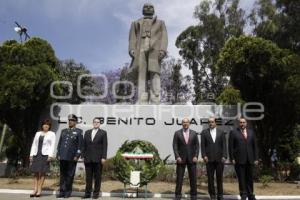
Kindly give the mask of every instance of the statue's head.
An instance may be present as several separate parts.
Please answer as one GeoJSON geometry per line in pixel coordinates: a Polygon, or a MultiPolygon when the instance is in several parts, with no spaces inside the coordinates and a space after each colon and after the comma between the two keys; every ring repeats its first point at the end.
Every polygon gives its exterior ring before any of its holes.
{"type": "Polygon", "coordinates": [[[145,3],[143,7],[143,15],[146,16],[153,16],[155,11],[154,12],[154,8],[153,4],[149,3],[145,3]]]}

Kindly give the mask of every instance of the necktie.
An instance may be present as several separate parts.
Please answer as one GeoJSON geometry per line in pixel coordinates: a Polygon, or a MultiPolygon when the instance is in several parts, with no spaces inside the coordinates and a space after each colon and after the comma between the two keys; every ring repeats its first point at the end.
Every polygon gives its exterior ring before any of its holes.
{"type": "Polygon", "coordinates": [[[247,139],[247,133],[245,128],[242,132],[245,139],[247,139]]]}
{"type": "Polygon", "coordinates": [[[184,138],[187,145],[188,143],[189,137],[189,133],[187,129],[184,133],[184,138]]]}

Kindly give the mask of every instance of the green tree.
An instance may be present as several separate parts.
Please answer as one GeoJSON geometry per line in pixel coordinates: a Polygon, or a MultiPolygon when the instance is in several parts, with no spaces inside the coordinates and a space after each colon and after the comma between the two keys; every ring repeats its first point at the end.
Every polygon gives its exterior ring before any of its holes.
{"type": "MultiPolygon", "coordinates": [[[[275,44],[262,38],[241,36],[243,37],[229,39],[220,53],[220,57],[218,63],[218,69],[221,74],[230,76],[231,84],[236,88],[240,90],[242,98],[247,102],[261,102],[264,106],[264,119],[257,121],[252,121],[257,133],[259,145],[262,158],[265,164],[269,162],[268,149],[274,148],[274,145],[281,145],[286,144],[286,141],[280,139],[281,137],[291,135],[299,122],[300,117],[300,57],[288,50],[281,49],[275,44]]],[[[283,158],[289,161],[293,160],[291,155],[287,155],[283,158]]],[[[296,152],[299,146],[291,146],[296,152]]]]}
{"type": "Polygon", "coordinates": [[[179,35],[176,41],[176,46],[180,49],[179,53],[183,58],[187,66],[192,70],[193,76],[195,96],[195,103],[201,103],[203,94],[208,93],[213,93],[216,97],[222,92],[223,88],[227,83],[227,79],[219,75],[216,70],[216,65],[219,53],[225,42],[229,38],[233,36],[238,36],[242,34],[245,23],[244,11],[238,7],[239,3],[239,0],[228,1],[222,0],[217,0],[213,2],[208,0],[204,0],[195,8],[194,16],[199,20],[199,24],[194,26],[190,26],[179,35]]]}
{"type": "Polygon", "coordinates": [[[58,64],[58,70],[60,75],[59,79],[61,80],[59,81],[67,81],[71,82],[73,90],[69,92],[69,89],[67,85],[61,85],[62,92],[62,96],[68,95],[69,93],[73,93],[72,94],[71,98],[67,99],[63,99],[62,101],[67,102],[73,104],[79,104],[82,102],[86,101],[86,99],[79,96],[77,88],[78,86],[78,82],[80,81],[80,89],[81,93],[85,96],[93,95],[97,95],[100,91],[95,87],[96,85],[94,79],[90,76],[90,72],[84,64],[80,63],[76,63],[74,59],[70,59],[68,60],[59,61],[58,64]],[[83,75],[88,75],[84,77],[80,79],[78,78],[83,75]]]}
{"type": "Polygon", "coordinates": [[[181,72],[182,66],[181,61],[171,57],[168,57],[168,58],[164,60],[162,64],[161,77],[161,101],[162,103],[171,104],[184,104],[192,99],[192,80],[190,76],[189,75],[183,76],[181,72]]]}
{"type": "Polygon", "coordinates": [[[181,68],[181,64],[179,63],[178,63],[174,65],[171,76],[172,84],[172,90],[171,90],[173,94],[173,102],[172,102],[173,104],[179,102],[179,96],[182,84],[182,76],[180,72],[181,68]]]}
{"type": "Polygon", "coordinates": [[[58,80],[59,75],[56,67],[57,65],[57,60],[55,56],[54,51],[51,46],[47,41],[37,38],[32,38],[21,45],[19,42],[13,40],[4,42],[0,47],[0,68],[1,72],[0,79],[0,118],[1,122],[5,123],[11,128],[14,135],[15,136],[16,146],[21,149],[20,154],[21,159],[24,166],[28,165],[28,157],[33,137],[38,128],[39,117],[41,113],[52,101],[50,97],[50,86],[53,81],[58,80]]]}
{"type": "Polygon", "coordinates": [[[127,63],[121,70],[119,80],[122,81],[128,81],[132,83],[131,87],[129,84],[119,84],[119,86],[116,92],[121,97],[122,97],[130,95],[133,93],[133,97],[131,99],[127,99],[121,98],[117,99],[117,102],[135,103],[137,100],[137,79],[135,74],[133,73],[129,73],[129,68],[127,63]]]}
{"type": "MultiPolygon", "coordinates": [[[[106,97],[102,100],[100,101],[106,104],[113,104],[117,102],[119,103],[124,101],[121,99],[116,98],[115,94],[113,94],[113,85],[118,81],[121,81],[125,79],[127,74],[127,67],[123,67],[125,68],[119,68],[114,70],[110,70],[104,73],[107,79],[107,85],[104,84],[100,82],[100,85],[102,85],[102,88],[107,87],[107,93],[106,97]]],[[[114,91],[117,95],[123,96],[126,94],[127,90],[125,90],[125,86],[123,84],[119,84],[118,86],[119,87],[115,89],[118,91],[114,91]]]]}
{"type": "Polygon", "coordinates": [[[296,0],[278,0],[274,1],[270,0],[257,0],[255,6],[252,11],[250,15],[250,21],[253,26],[253,31],[254,35],[270,40],[276,43],[279,47],[283,48],[287,48],[293,51],[299,55],[300,53],[300,11],[300,1],[296,0]]]}
{"type": "Polygon", "coordinates": [[[244,100],[242,99],[240,91],[230,86],[226,87],[225,87],[221,94],[217,98],[216,100],[218,104],[227,105],[237,105],[239,103],[243,104],[244,102],[244,100]]]}

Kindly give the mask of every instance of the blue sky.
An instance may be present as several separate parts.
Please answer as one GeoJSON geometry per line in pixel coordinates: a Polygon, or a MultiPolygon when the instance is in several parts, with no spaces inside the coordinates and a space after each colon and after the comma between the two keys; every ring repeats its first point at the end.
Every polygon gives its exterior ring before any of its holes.
{"type": "MultiPolygon", "coordinates": [[[[20,39],[13,29],[15,26],[14,21],[18,21],[22,25],[27,26],[29,35],[39,37],[45,39],[50,42],[56,53],[56,56],[60,59],[73,59],[77,62],[85,64],[92,73],[99,73],[122,66],[131,61],[127,51],[128,47],[128,34],[131,21],[138,19],[142,16],[142,7],[145,2],[150,2],[154,4],[157,17],[165,21],[168,30],[169,42],[168,51],[171,56],[178,57],[178,50],[175,46],[176,37],[188,26],[198,22],[193,18],[194,7],[202,1],[198,0],[153,0],[149,1],[143,0],[0,0],[0,43],[9,39],[20,39]]],[[[242,0],[241,5],[244,9],[249,10],[253,4],[254,0],[242,0]]]]}

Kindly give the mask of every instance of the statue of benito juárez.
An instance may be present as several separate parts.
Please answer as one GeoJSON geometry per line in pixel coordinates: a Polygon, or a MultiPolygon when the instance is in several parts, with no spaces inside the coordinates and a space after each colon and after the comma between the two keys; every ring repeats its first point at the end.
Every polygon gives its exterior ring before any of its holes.
{"type": "Polygon", "coordinates": [[[164,21],[158,19],[154,14],[154,5],[147,3],[143,7],[143,13],[144,17],[132,22],[130,30],[129,39],[129,53],[132,58],[131,66],[131,70],[136,70],[138,73],[138,103],[151,103],[158,104],[160,101],[160,74],[161,66],[160,68],[161,60],[166,56],[167,50],[167,43],[168,45],[167,33],[164,21]],[[148,87],[148,82],[150,83],[148,87]]]}

